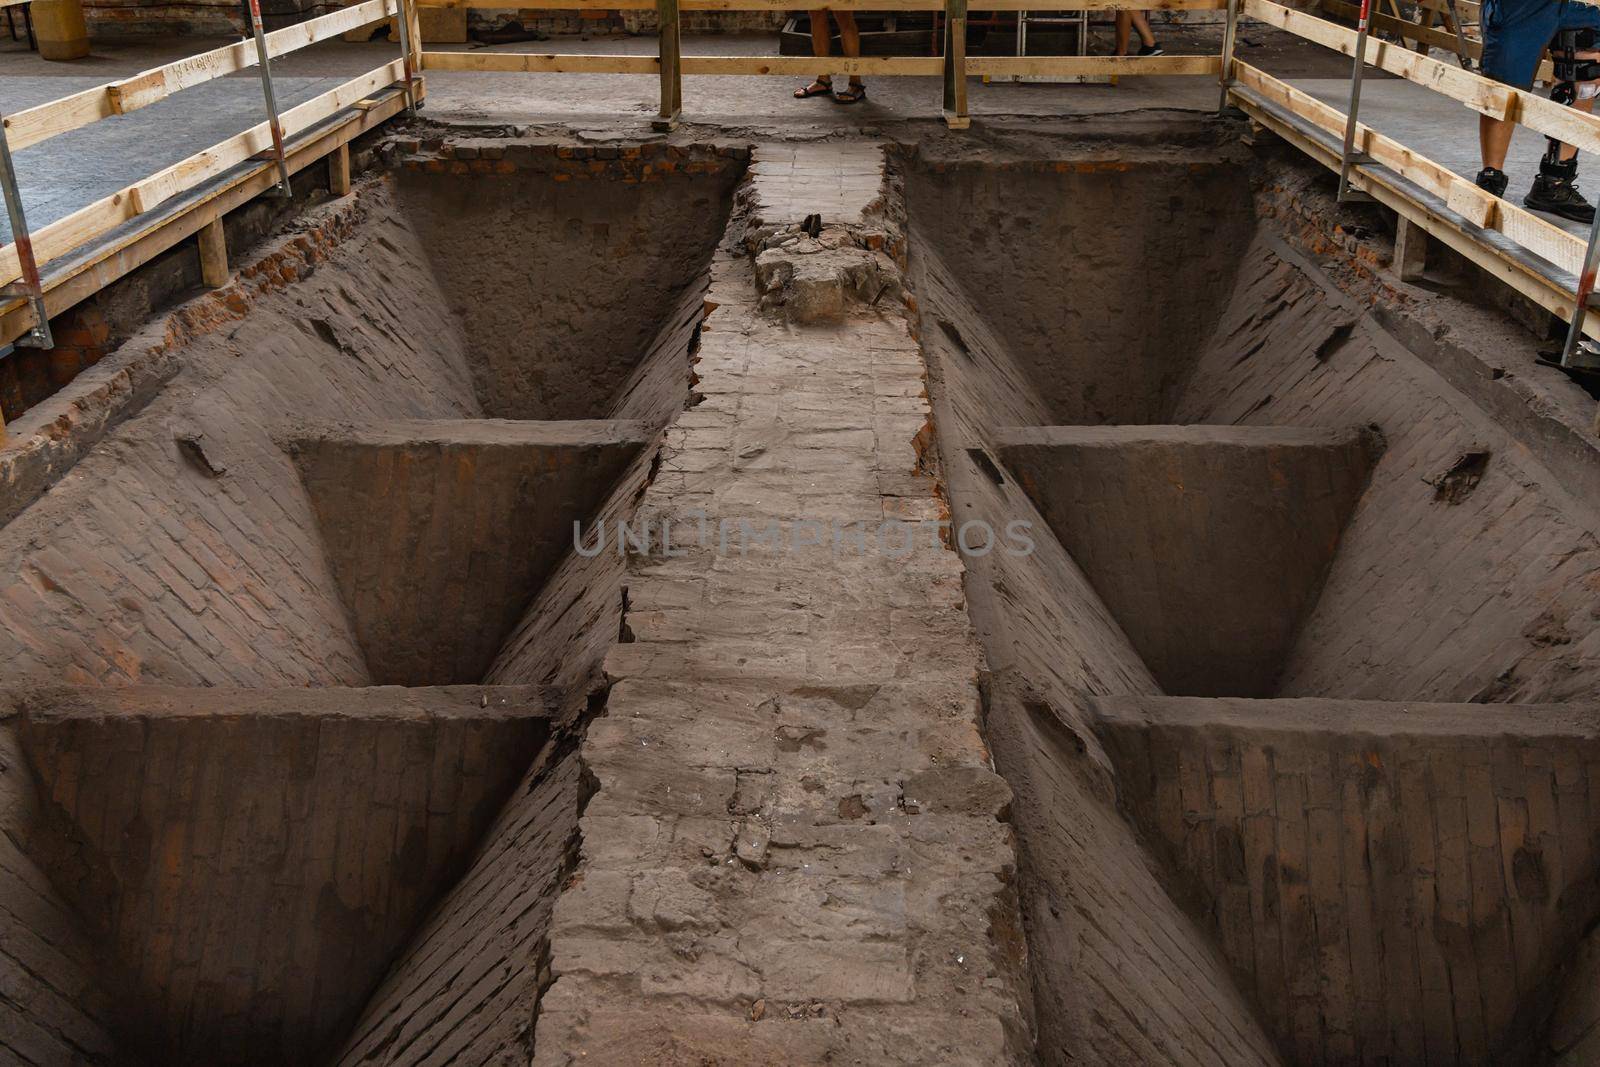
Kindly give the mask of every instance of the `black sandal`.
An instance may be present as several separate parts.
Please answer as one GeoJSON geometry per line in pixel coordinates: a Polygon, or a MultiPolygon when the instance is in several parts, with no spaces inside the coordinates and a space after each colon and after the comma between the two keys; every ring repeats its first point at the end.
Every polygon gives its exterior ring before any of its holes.
{"type": "Polygon", "coordinates": [[[806,99],[818,96],[832,95],[833,89],[831,82],[831,78],[819,77],[813,83],[795,90],[793,95],[797,99],[806,99]]]}
{"type": "Polygon", "coordinates": [[[833,97],[835,103],[843,105],[855,104],[865,99],[867,95],[867,90],[865,84],[849,85],[845,90],[835,93],[833,97]]]}

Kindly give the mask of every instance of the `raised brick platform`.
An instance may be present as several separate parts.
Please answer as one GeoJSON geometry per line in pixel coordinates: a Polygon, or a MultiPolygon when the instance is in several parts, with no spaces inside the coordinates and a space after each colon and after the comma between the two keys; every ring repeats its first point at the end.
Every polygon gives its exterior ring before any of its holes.
{"type": "MultiPolygon", "coordinates": [[[[706,1062],[732,1064],[833,1062],[991,1064],[1023,1057],[1027,1041],[1016,999],[1020,949],[1009,879],[1014,866],[1006,785],[993,773],[977,731],[979,655],[962,609],[960,559],[921,529],[907,552],[874,540],[884,520],[935,520],[942,512],[931,479],[919,473],[916,440],[928,421],[920,355],[900,313],[854,307],[840,325],[790,330],[758,312],[749,260],[718,254],[697,372],[704,401],[676,422],[643,512],[675,520],[675,556],[655,547],[630,561],[625,642],[606,661],[613,685],[606,716],[592,727],[582,753],[601,786],[582,819],[583,863],[558,903],[552,934],[553,985],[540,1008],[536,1064],[706,1062]],[[865,545],[834,547],[832,523],[863,523],[865,545]],[[753,545],[740,520],[759,535],[770,521],[777,544],[753,545]],[[708,546],[692,544],[702,510],[713,533],[708,546]],[[822,524],[822,544],[790,545],[814,537],[807,520],[822,524]],[[715,530],[729,521],[730,547],[720,551],[715,530]]],[[[752,196],[768,224],[821,210],[861,218],[878,186],[857,181],[860,151],[784,147],[771,183],[758,148],[752,196]],[[797,199],[787,175],[797,169],[842,180],[819,183],[817,200],[797,199]]]]}

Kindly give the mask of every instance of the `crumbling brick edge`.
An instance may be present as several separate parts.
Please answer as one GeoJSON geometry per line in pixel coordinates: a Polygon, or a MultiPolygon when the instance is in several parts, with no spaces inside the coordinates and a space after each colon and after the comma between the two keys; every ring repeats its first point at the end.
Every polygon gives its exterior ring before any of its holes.
{"type": "Polygon", "coordinates": [[[85,371],[62,390],[34,407],[8,429],[15,440],[0,451],[0,524],[8,522],[55,484],[113,427],[140,411],[182,367],[181,351],[187,343],[242,319],[260,296],[285,288],[311,273],[353,229],[363,210],[359,194],[311,210],[297,223],[294,232],[272,240],[223,287],[197,295],[146,325],[103,361],[85,371]]]}

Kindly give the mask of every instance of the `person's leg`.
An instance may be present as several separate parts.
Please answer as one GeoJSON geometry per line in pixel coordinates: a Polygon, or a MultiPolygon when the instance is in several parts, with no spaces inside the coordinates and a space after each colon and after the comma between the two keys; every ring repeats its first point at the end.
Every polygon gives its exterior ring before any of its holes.
{"type": "MultiPolygon", "coordinates": [[[[1530,86],[1545,48],[1557,29],[1560,6],[1543,0],[1499,0],[1484,5],[1481,24],[1483,39],[1481,69],[1484,76],[1524,90],[1530,86]]],[[[1482,167],[1475,180],[1479,186],[1497,196],[1504,195],[1508,180],[1503,170],[1515,124],[1480,115],[1479,134],[1482,167]]]]}
{"type": "Polygon", "coordinates": [[[1117,10],[1115,14],[1115,54],[1119,56],[1127,55],[1132,21],[1130,12],[1126,10],[1117,10]]]}
{"type": "Polygon", "coordinates": [[[1155,46],[1156,40],[1144,11],[1128,11],[1133,28],[1138,32],[1141,42],[1147,49],[1155,46]]]}
{"type": "MultiPolygon", "coordinates": [[[[826,8],[809,11],[809,18],[814,55],[819,58],[827,58],[830,53],[829,13],[826,8]]],[[[804,98],[814,96],[831,94],[831,76],[822,73],[810,84],[795,91],[796,98],[804,98]]]]}
{"type": "Polygon", "coordinates": [[[1480,128],[1479,132],[1482,167],[1499,171],[1503,169],[1516,124],[1512,121],[1496,119],[1486,115],[1480,115],[1480,128]]]}
{"type": "MultiPolygon", "coordinates": [[[[1562,79],[1550,93],[1553,101],[1587,112],[1592,112],[1593,100],[1576,100],[1582,82],[1591,80],[1588,58],[1592,51],[1593,37],[1600,29],[1600,10],[1588,4],[1568,2],[1559,7],[1558,25],[1549,42],[1562,79]]],[[[1583,223],[1591,223],[1594,218],[1594,208],[1577,189],[1578,154],[1574,146],[1550,138],[1540,163],[1539,173],[1523,202],[1525,207],[1583,223]]]]}
{"type": "MultiPolygon", "coordinates": [[[[847,11],[835,11],[834,16],[839,28],[842,54],[847,57],[860,57],[860,36],[853,12],[847,11]]],[[[859,90],[863,84],[860,76],[852,75],[849,79],[849,87],[853,90],[859,90]]]]}

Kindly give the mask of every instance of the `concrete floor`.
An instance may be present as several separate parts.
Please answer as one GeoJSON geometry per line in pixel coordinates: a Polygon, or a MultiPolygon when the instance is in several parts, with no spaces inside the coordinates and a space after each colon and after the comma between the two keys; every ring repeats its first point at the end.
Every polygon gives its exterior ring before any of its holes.
{"type": "MultiPolygon", "coordinates": [[[[264,112],[257,78],[248,72],[201,85],[133,114],[108,119],[16,154],[30,226],[40,227],[260,121],[264,112]]],[[[553,122],[618,135],[649,136],[648,119],[657,109],[654,80],[634,75],[573,75],[436,72],[429,75],[428,116],[441,121],[525,125],[553,122]]],[[[867,102],[847,109],[823,100],[793,101],[794,77],[685,77],[684,119],[762,135],[806,139],[842,132],[869,132],[900,121],[937,119],[941,100],[938,78],[872,78],[867,102]]],[[[230,39],[190,37],[97,43],[90,58],[69,64],[45,62],[16,42],[0,41],[0,112],[10,113],[226,43],[230,39]]],[[[1209,79],[1189,77],[1126,78],[1117,86],[969,84],[970,111],[977,118],[1000,115],[1047,116],[1168,108],[1204,110],[1216,106],[1216,88],[1209,79]]],[[[1363,113],[1376,127],[1465,176],[1478,170],[1475,116],[1454,101],[1401,80],[1370,76],[1363,93],[1363,113]]],[[[395,45],[380,40],[362,45],[334,40],[274,61],[279,104],[287,109],[395,56],[395,45]]],[[[1241,35],[1239,56],[1340,107],[1348,91],[1343,59],[1263,27],[1248,27],[1241,35]]],[[[497,46],[489,50],[654,54],[654,38],[617,36],[497,46]]],[[[776,55],[775,34],[689,36],[684,49],[691,54],[776,55]]],[[[1527,188],[1543,148],[1543,138],[1521,130],[1507,166],[1515,197],[1527,188]]],[[[1214,29],[1161,28],[1172,54],[1215,52],[1214,29]]]]}

